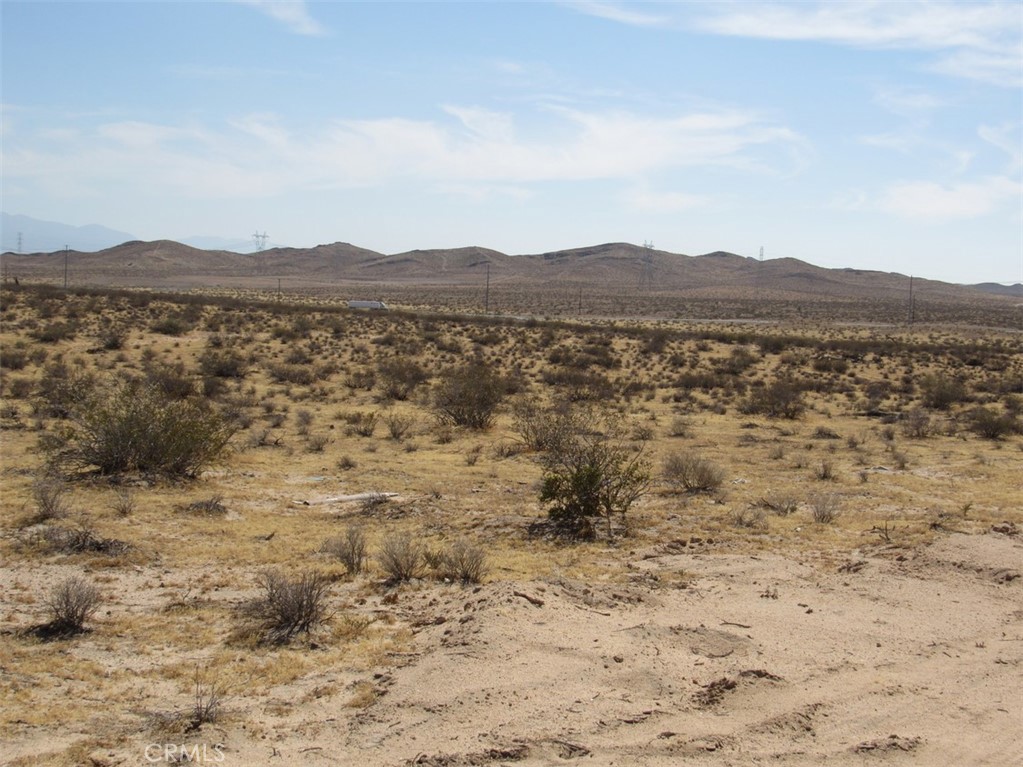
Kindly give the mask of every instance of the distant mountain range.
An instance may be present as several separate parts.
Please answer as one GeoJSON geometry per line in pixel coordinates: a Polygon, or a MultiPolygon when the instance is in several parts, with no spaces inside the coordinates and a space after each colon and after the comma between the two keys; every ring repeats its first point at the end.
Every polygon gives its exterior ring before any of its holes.
{"type": "MultiPolygon", "coordinates": [[[[0,225],[0,251],[15,253],[43,253],[62,250],[66,247],[79,252],[96,252],[138,239],[135,235],[98,225],[75,226],[37,219],[28,216],[3,213],[0,225]]],[[[229,250],[241,253],[253,252],[256,248],[254,241],[246,238],[229,239],[221,237],[196,235],[183,238],[179,242],[196,248],[215,250],[229,250]]]]}
{"type": "MultiPolygon", "coordinates": [[[[70,246],[70,261],[76,283],[147,287],[188,288],[209,285],[264,288],[280,279],[295,287],[327,287],[345,283],[372,283],[413,286],[478,285],[486,278],[496,285],[530,285],[537,289],[555,286],[590,286],[607,292],[628,291],[670,292],[695,298],[760,297],[788,300],[810,296],[849,299],[900,299],[909,291],[909,276],[859,269],[828,269],[790,258],[762,261],[720,251],[692,257],[624,243],[611,243],[537,254],[512,256],[482,247],[408,251],[389,255],[341,242],[308,248],[273,248],[253,253],[253,242],[207,237],[189,238],[192,244],[164,240],[144,242],[103,226],[75,227],[3,213],[4,273],[31,279],[53,279],[63,272],[65,244],[70,246]],[[17,253],[17,234],[21,232],[22,253],[17,253]]],[[[1004,299],[1023,297],[1023,285],[984,284],[964,286],[916,278],[914,287],[931,295],[968,300],[979,292],[1004,299]]]]}
{"type": "Polygon", "coordinates": [[[62,250],[66,247],[80,251],[97,251],[117,245],[136,238],[129,234],[98,225],[72,226],[60,223],[35,219],[28,216],[3,213],[0,222],[0,246],[4,252],[38,253],[62,250]]]}
{"type": "MultiPolygon", "coordinates": [[[[620,291],[668,292],[697,299],[735,298],[877,300],[903,300],[910,288],[909,276],[858,269],[827,269],[789,258],[761,261],[723,252],[687,256],[624,243],[612,243],[538,254],[511,256],[483,247],[412,251],[388,255],[341,242],[309,248],[273,248],[253,253],[198,249],[172,240],[148,242],[132,241],[94,252],[70,251],[71,278],[78,284],[173,288],[212,286],[267,289],[281,280],[293,287],[329,288],[343,284],[373,284],[403,286],[479,286],[486,280],[496,287],[567,288],[586,286],[609,293],[620,291]]],[[[992,300],[1023,296],[1023,285],[1007,286],[992,284],[964,286],[916,278],[912,283],[919,294],[968,302],[986,293],[992,300]]],[[[30,279],[54,279],[63,274],[64,252],[27,254],[3,254],[4,273],[30,279]]]]}

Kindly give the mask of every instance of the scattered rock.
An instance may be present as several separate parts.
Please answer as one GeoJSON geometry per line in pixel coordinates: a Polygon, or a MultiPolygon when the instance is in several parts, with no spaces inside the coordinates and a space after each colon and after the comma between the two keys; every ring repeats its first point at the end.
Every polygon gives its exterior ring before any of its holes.
{"type": "Polygon", "coordinates": [[[918,737],[905,738],[894,734],[885,738],[881,738],[868,741],[859,744],[851,749],[857,753],[903,751],[907,752],[915,750],[922,743],[922,739],[918,737]]]}

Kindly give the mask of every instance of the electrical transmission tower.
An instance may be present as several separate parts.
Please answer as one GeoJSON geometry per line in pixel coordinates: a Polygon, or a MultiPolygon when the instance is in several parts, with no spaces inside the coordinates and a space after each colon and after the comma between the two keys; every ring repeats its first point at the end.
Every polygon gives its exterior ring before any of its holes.
{"type": "Polygon", "coordinates": [[[261,234],[257,231],[251,236],[255,242],[258,251],[262,251],[265,247],[268,235],[265,231],[261,234]]]}

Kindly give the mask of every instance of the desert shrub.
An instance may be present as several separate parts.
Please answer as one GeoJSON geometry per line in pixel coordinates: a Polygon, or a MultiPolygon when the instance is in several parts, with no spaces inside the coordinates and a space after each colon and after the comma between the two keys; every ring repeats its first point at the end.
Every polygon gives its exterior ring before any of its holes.
{"type": "Polygon", "coordinates": [[[32,522],[43,522],[65,517],[70,509],[67,499],[67,484],[57,476],[45,475],[34,480],[32,487],[32,493],[36,508],[36,512],[33,518],[32,522]]]}
{"type": "Polygon", "coordinates": [[[566,404],[545,407],[532,399],[521,399],[513,406],[514,429],[523,443],[531,450],[541,452],[557,450],[574,436],[581,428],[580,412],[566,404]]]}
{"type": "Polygon", "coordinates": [[[814,522],[821,524],[828,524],[834,521],[840,513],[840,502],[837,495],[829,493],[824,493],[813,496],[809,500],[810,508],[814,522]]]}
{"type": "Polygon", "coordinates": [[[763,498],[759,501],[760,505],[772,511],[780,516],[786,516],[794,512],[798,506],[798,501],[794,496],[783,493],[779,493],[763,498]]]}
{"type": "Polygon", "coordinates": [[[145,369],[145,379],[147,384],[157,388],[168,397],[174,399],[184,399],[196,395],[196,384],[194,379],[187,371],[182,363],[172,364],[148,364],[145,369]]]}
{"type": "Polygon", "coordinates": [[[73,339],[77,333],[77,329],[74,324],[65,322],[56,322],[47,325],[37,330],[33,331],[30,335],[36,340],[43,343],[54,343],[73,339]]]}
{"type": "Polygon", "coordinates": [[[154,332],[171,336],[179,336],[188,333],[192,328],[192,324],[188,320],[181,316],[167,316],[156,321],[150,325],[150,329],[154,332]]]}
{"type": "Polygon", "coordinates": [[[954,404],[962,402],[967,399],[966,387],[962,380],[938,373],[925,375],[920,381],[921,399],[925,407],[937,410],[947,410],[954,404]]]}
{"type": "Polygon", "coordinates": [[[441,554],[435,567],[438,575],[442,579],[465,584],[477,584],[481,582],[488,571],[486,555],[482,548],[459,540],[441,554]]]}
{"type": "Polygon", "coordinates": [[[605,402],[614,398],[615,394],[614,386],[608,377],[602,373],[585,370],[566,368],[556,368],[545,370],[542,375],[542,379],[545,384],[558,387],[562,390],[565,399],[570,402],[605,402]]]}
{"type": "Polygon", "coordinates": [[[692,427],[692,423],[690,419],[684,416],[676,416],[672,421],[668,430],[668,436],[678,438],[685,438],[691,435],[692,427]]]}
{"type": "Polygon", "coordinates": [[[397,583],[412,580],[421,574],[424,562],[424,548],[419,540],[406,533],[392,535],[384,539],[377,555],[377,559],[391,583],[397,583]]]}
{"type": "Polygon", "coordinates": [[[366,557],[366,541],[365,534],[362,528],[358,526],[348,526],[342,535],[328,539],[321,547],[321,551],[339,560],[345,566],[347,573],[354,575],[362,572],[366,557]]]}
{"type": "Polygon", "coordinates": [[[987,439],[998,440],[1009,434],[1020,431],[1021,427],[1020,421],[1010,413],[999,413],[990,408],[981,406],[973,409],[967,414],[968,426],[977,435],[987,439]]]}
{"type": "Polygon", "coordinates": [[[390,413],[385,420],[390,438],[396,441],[403,439],[414,427],[416,423],[415,417],[410,415],[404,415],[397,413],[390,413]]]}
{"type": "Polygon", "coordinates": [[[429,375],[425,369],[413,360],[397,357],[393,357],[382,362],[378,365],[376,378],[380,385],[382,394],[385,398],[403,401],[408,399],[416,388],[429,379],[429,375]]]}
{"type": "Polygon", "coordinates": [[[352,390],[361,389],[369,391],[375,387],[376,383],[376,372],[369,370],[356,369],[349,372],[344,379],[344,385],[352,390]]]}
{"type": "Polygon", "coordinates": [[[821,356],[813,360],[812,367],[815,371],[823,373],[834,373],[843,374],[847,372],[849,367],[848,361],[842,357],[828,356],[821,356]]]}
{"type": "Polygon", "coordinates": [[[613,535],[612,521],[615,515],[624,516],[632,505],[645,491],[649,483],[649,468],[641,450],[635,451],[622,439],[620,424],[606,416],[593,426],[604,426],[604,431],[593,430],[576,434],[540,457],[543,473],[539,497],[540,503],[546,507],[549,518],[564,532],[576,537],[593,538],[595,531],[595,519],[604,518],[609,538],[613,535]]]}
{"type": "Polygon", "coordinates": [[[10,371],[15,371],[24,369],[29,360],[28,353],[24,348],[12,347],[13,348],[0,349],[0,369],[10,371]]]}
{"type": "Polygon", "coordinates": [[[135,511],[137,506],[135,494],[127,487],[118,488],[115,499],[112,505],[116,514],[121,517],[127,517],[132,515],[135,511]]]}
{"type": "Polygon", "coordinates": [[[57,360],[45,367],[39,383],[39,403],[37,408],[42,414],[57,418],[67,418],[73,410],[89,397],[95,385],[95,378],[92,374],[72,366],[61,360],[57,360]]]}
{"type": "Polygon", "coordinates": [[[308,633],[325,620],[330,583],[322,574],[307,572],[301,574],[294,579],[290,579],[278,569],[269,569],[260,574],[259,581],[264,593],[263,597],[250,606],[253,614],[259,620],[265,642],[276,644],[284,644],[300,633],[308,633]]]}
{"type": "Polygon", "coordinates": [[[216,679],[209,680],[203,670],[197,666],[194,676],[194,690],[193,703],[190,714],[188,717],[186,731],[190,732],[200,729],[203,725],[216,723],[220,714],[222,700],[221,695],[221,689],[216,679]]]}
{"type": "Polygon", "coordinates": [[[748,529],[758,530],[766,528],[767,524],[763,510],[755,507],[743,507],[734,510],[731,515],[733,524],[737,527],[748,529]]]}
{"type": "Polygon", "coordinates": [[[270,366],[268,371],[272,379],[279,383],[289,383],[299,385],[312,385],[316,380],[316,375],[314,370],[310,365],[300,364],[279,363],[270,366]]]}
{"type": "Polygon", "coordinates": [[[828,459],[822,459],[817,465],[814,470],[815,477],[819,480],[824,481],[834,480],[835,476],[835,472],[833,462],[828,459]]]}
{"type": "Polygon", "coordinates": [[[90,553],[94,554],[115,555],[123,553],[130,548],[129,544],[121,540],[99,536],[87,520],[82,520],[75,527],[48,526],[41,533],[40,537],[46,548],[52,552],[64,554],[83,554],[90,553]]]}
{"type": "Polygon", "coordinates": [[[190,503],[185,507],[186,512],[208,516],[221,516],[226,514],[228,510],[223,501],[223,496],[219,495],[213,495],[211,497],[197,500],[190,503]]]}
{"type": "Polygon", "coordinates": [[[69,636],[83,632],[87,621],[92,617],[98,608],[101,598],[98,589],[87,581],[77,577],[70,577],[54,588],[45,601],[51,619],[43,628],[47,634],[58,636],[69,636]]]}
{"type": "Polygon", "coordinates": [[[663,478],[675,492],[701,492],[717,490],[724,481],[724,471],[711,461],[688,452],[669,454],[664,461],[662,471],[663,478]]]}
{"type": "Polygon", "coordinates": [[[356,435],[364,437],[372,437],[375,431],[380,415],[376,412],[367,412],[353,411],[348,413],[344,414],[343,418],[348,425],[346,431],[349,435],[356,435]]]}
{"type": "Polygon", "coordinates": [[[122,327],[111,325],[107,325],[100,330],[97,339],[102,349],[108,351],[115,351],[123,348],[128,337],[127,331],[122,327]]]}
{"type": "Polygon", "coordinates": [[[236,428],[205,403],[194,398],[173,400],[155,386],[129,382],[117,385],[110,391],[94,391],[87,400],[76,407],[71,419],[72,425],[42,441],[42,446],[54,463],[77,470],[93,468],[105,475],[132,471],[155,472],[173,476],[191,477],[197,474],[221,456],[236,428]]]}
{"type": "Polygon", "coordinates": [[[766,386],[754,389],[750,392],[749,396],[740,407],[741,412],[748,414],[759,414],[775,417],[794,419],[800,416],[805,408],[802,389],[796,382],[786,379],[779,379],[766,386]]]}
{"type": "Polygon", "coordinates": [[[463,367],[449,370],[444,373],[434,393],[433,404],[434,412],[442,422],[475,430],[486,430],[492,425],[498,407],[504,396],[502,380],[490,367],[479,362],[474,362],[463,367]]]}
{"type": "Polygon", "coordinates": [[[246,373],[246,362],[243,356],[237,352],[230,350],[209,349],[199,357],[199,368],[204,376],[219,378],[243,378],[246,373]]]}
{"type": "Polygon", "coordinates": [[[743,373],[758,361],[758,357],[750,350],[744,347],[738,347],[733,349],[727,358],[719,359],[714,361],[714,371],[721,374],[733,376],[737,376],[743,373]]]}
{"type": "Polygon", "coordinates": [[[920,439],[928,437],[932,432],[931,416],[924,409],[920,408],[914,408],[904,414],[901,422],[902,430],[906,437],[920,439]]]}

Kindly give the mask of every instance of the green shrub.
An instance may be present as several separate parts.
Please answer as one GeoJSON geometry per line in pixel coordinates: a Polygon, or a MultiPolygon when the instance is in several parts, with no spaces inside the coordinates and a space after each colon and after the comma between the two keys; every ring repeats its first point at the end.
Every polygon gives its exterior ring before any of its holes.
{"type": "Polygon", "coordinates": [[[67,418],[76,407],[89,397],[95,384],[95,379],[92,374],[71,366],[60,359],[46,366],[39,384],[39,401],[38,409],[42,414],[57,418],[67,418]]]}
{"type": "Polygon", "coordinates": [[[77,470],[94,469],[103,474],[115,474],[133,471],[154,472],[172,476],[193,477],[221,456],[236,428],[204,402],[194,398],[174,399],[152,384],[130,382],[114,386],[112,391],[95,391],[72,411],[69,427],[43,441],[42,446],[56,464],[77,470]]]}
{"type": "Polygon", "coordinates": [[[941,374],[931,374],[923,377],[920,382],[921,396],[924,406],[937,410],[948,410],[953,404],[965,401],[968,397],[965,385],[961,380],[941,374]]]}
{"type": "Polygon", "coordinates": [[[1018,419],[1010,413],[999,413],[992,409],[985,407],[976,407],[968,413],[969,429],[985,439],[998,440],[1007,435],[1021,430],[1021,425],[1018,419]]]}
{"type": "MultiPolygon", "coordinates": [[[[402,358],[392,358],[379,363],[376,379],[380,384],[384,398],[403,401],[408,399],[416,388],[429,379],[429,374],[416,362],[402,358]]],[[[372,376],[363,370],[362,376],[372,376]]],[[[360,385],[352,388],[362,388],[360,385]]]]}
{"type": "Polygon", "coordinates": [[[599,425],[606,430],[577,433],[556,448],[545,453],[540,459],[544,470],[539,497],[550,518],[561,530],[576,537],[591,538],[595,535],[594,520],[603,518],[607,526],[608,538],[613,536],[612,520],[617,515],[624,516],[633,503],[644,493],[649,483],[649,468],[641,451],[634,450],[622,439],[620,427],[606,416],[599,425]]]}
{"type": "Polygon", "coordinates": [[[790,419],[798,418],[805,409],[802,388],[793,381],[786,379],[779,379],[768,385],[752,390],[749,396],[740,408],[741,412],[748,414],[760,414],[772,417],[778,417],[790,419]]]}
{"type": "Polygon", "coordinates": [[[477,361],[466,366],[448,371],[444,374],[435,392],[434,399],[434,410],[442,422],[477,430],[487,430],[492,424],[498,407],[504,396],[503,382],[489,367],[477,361]]]}

